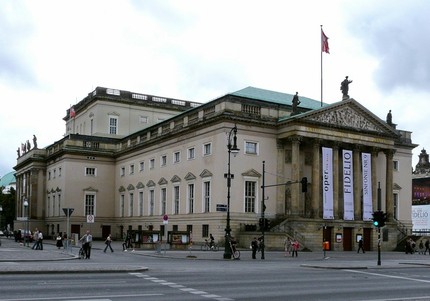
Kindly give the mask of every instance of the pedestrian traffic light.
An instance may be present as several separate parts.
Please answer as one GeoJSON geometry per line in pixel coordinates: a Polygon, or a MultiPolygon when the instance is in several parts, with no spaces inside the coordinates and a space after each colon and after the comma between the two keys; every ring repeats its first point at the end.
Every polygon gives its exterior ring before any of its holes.
{"type": "Polygon", "coordinates": [[[387,213],[384,212],[380,210],[373,212],[373,225],[378,228],[384,227],[387,219],[387,213]]]}
{"type": "Polygon", "coordinates": [[[303,177],[301,181],[302,188],[302,192],[304,193],[307,192],[307,186],[308,180],[307,182],[307,177],[303,177]]]}

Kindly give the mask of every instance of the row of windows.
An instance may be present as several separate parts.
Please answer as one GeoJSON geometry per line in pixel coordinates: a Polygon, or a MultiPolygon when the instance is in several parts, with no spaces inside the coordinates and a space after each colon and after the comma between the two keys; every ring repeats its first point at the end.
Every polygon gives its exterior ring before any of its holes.
{"type": "MultiPolygon", "coordinates": [[[[53,194],[47,197],[46,208],[46,212],[48,217],[55,216],[63,216],[64,214],[62,208],[65,205],[62,202],[61,194],[59,193],[57,194],[53,194]]],[[[96,201],[96,195],[93,193],[87,193],[84,197],[84,214],[85,216],[90,215],[95,215],[96,201]]]]}
{"type": "MultiPolygon", "coordinates": [[[[258,155],[258,142],[253,142],[245,141],[245,154],[258,155]]],[[[202,156],[208,156],[212,154],[212,143],[203,143],[202,156]]],[[[196,151],[195,147],[187,148],[187,160],[191,160],[195,159],[196,155],[196,151]]],[[[181,150],[173,152],[172,160],[173,164],[181,163],[181,150]]],[[[167,154],[160,155],[160,167],[167,166],[168,158],[167,154]]],[[[151,158],[149,161],[149,169],[155,169],[155,158],[151,158]]],[[[129,164],[129,174],[135,174],[135,164],[129,164]]],[[[140,161],[139,164],[139,171],[143,172],[145,168],[145,161],[140,161]]],[[[126,168],[121,166],[120,172],[120,176],[125,176],[126,172],[126,168]]]]}
{"type": "MultiPolygon", "coordinates": [[[[94,167],[85,167],[85,176],[90,176],[95,177],[97,174],[97,169],[94,167]]],[[[55,179],[57,176],[57,169],[55,168],[49,171],[48,172],[48,180],[55,179]]],[[[58,177],[61,177],[62,173],[62,169],[60,166],[58,169],[58,177]]]]}
{"type": "MultiPolygon", "coordinates": [[[[137,191],[137,212],[134,208],[135,202],[135,192],[133,191],[128,193],[128,195],[122,193],[120,196],[120,200],[119,217],[145,216],[144,215],[148,216],[170,214],[179,214],[184,213],[191,214],[195,213],[196,208],[195,183],[188,183],[187,188],[185,202],[186,207],[185,212],[181,212],[182,204],[183,200],[180,193],[180,186],[173,186],[171,199],[170,200],[171,207],[168,212],[168,204],[167,187],[161,187],[159,191],[158,208],[157,212],[155,212],[157,202],[155,189],[151,188],[147,191],[147,196],[145,201],[144,190],[137,191]]],[[[245,181],[244,193],[244,212],[256,212],[257,192],[257,182],[253,181],[245,181]]],[[[205,213],[211,212],[213,210],[211,184],[210,180],[202,183],[202,196],[200,200],[200,212],[205,213]]]]}

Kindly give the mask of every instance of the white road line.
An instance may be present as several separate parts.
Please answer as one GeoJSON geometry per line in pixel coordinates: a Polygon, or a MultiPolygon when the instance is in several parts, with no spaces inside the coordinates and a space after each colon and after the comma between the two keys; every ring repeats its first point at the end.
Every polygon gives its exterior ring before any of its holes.
{"type": "Polygon", "coordinates": [[[225,298],[218,295],[207,293],[207,292],[191,288],[186,287],[172,282],[168,282],[165,280],[160,279],[155,277],[151,277],[148,275],[143,274],[139,273],[129,273],[130,275],[148,280],[161,285],[165,285],[170,287],[179,289],[181,291],[196,295],[199,295],[205,297],[209,299],[213,299],[219,301],[234,301],[234,299],[229,298],[225,298]]]}
{"type": "Polygon", "coordinates": [[[399,276],[389,275],[377,273],[367,272],[355,270],[344,270],[350,272],[377,276],[389,278],[399,279],[413,281],[417,282],[430,283],[430,280],[417,279],[413,278],[399,276]]]}

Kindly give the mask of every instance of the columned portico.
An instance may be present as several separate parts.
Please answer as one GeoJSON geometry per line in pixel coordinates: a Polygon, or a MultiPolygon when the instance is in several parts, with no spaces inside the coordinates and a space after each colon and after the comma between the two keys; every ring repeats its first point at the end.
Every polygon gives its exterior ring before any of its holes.
{"type": "Polygon", "coordinates": [[[393,199],[393,168],[394,168],[393,164],[393,160],[394,150],[387,150],[386,152],[385,150],[386,160],[386,207],[387,217],[388,221],[393,221],[394,206],[393,199]]]}
{"type": "MultiPolygon", "coordinates": [[[[291,164],[292,168],[291,173],[292,181],[298,183],[300,179],[301,174],[300,153],[300,144],[303,138],[299,136],[295,136],[290,138],[292,145],[292,162],[291,164]]],[[[291,185],[291,215],[300,215],[300,206],[299,201],[301,200],[300,189],[299,185],[291,185]]]]}
{"type": "Polygon", "coordinates": [[[312,167],[311,192],[312,190],[312,203],[311,201],[312,206],[311,213],[312,211],[311,217],[316,218],[322,217],[322,211],[320,207],[320,189],[321,185],[320,176],[320,164],[321,160],[320,155],[320,140],[316,138],[313,142],[312,147],[313,152],[312,167]]]}

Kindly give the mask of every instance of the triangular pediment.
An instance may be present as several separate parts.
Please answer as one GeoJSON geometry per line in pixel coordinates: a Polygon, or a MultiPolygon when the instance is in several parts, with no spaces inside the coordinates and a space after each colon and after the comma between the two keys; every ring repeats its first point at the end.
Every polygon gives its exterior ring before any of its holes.
{"type": "Polygon", "coordinates": [[[144,188],[144,184],[142,182],[138,182],[138,184],[136,186],[137,189],[143,189],[144,188]]]}
{"type": "Polygon", "coordinates": [[[176,175],[175,175],[171,178],[171,182],[174,183],[176,183],[181,181],[180,177],[176,175]]]}
{"type": "Polygon", "coordinates": [[[146,185],[148,187],[154,187],[156,185],[154,181],[153,180],[149,180],[146,185]]]}
{"type": "Polygon", "coordinates": [[[254,177],[258,178],[261,177],[261,174],[254,169],[250,169],[250,170],[245,171],[247,172],[242,173],[242,176],[250,177],[254,177]]]}
{"type": "Polygon", "coordinates": [[[185,180],[189,181],[197,179],[196,178],[196,176],[192,173],[190,172],[189,171],[185,177],[184,176],[185,180]]]}
{"type": "Polygon", "coordinates": [[[164,185],[168,184],[168,182],[163,176],[158,182],[159,185],[164,185]]]}
{"type": "Polygon", "coordinates": [[[293,117],[288,120],[300,121],[308,123],[318,124],[320,126],[332,127],[371,133],[396,137],[398,135],[394,128],[378,117],[366,108],[353,99],[351,97],[350,99],[340,102],[335,103],[317,110],[310,111],[293,117]]]}
{"type": "Polygon", "coordinates": [[[212,177],[213,175],[209,170],[205,169],[201,172],[200,176],[201,178],[212,177]]]}

